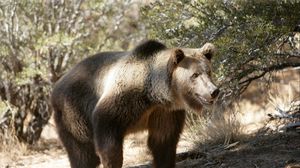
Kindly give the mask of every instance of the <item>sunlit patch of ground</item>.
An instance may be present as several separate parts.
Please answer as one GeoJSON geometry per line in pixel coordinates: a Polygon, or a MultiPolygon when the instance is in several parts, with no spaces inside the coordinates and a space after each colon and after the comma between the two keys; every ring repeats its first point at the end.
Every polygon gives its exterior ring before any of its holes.
{"type": "MultiPolygon", "coordinates": [[[[17,156],[14,158],[9,158],[12,156],[6,156],[6,154],[0,152],[0,167],[15,168],[63,168],[70,167],[68,159],[66,153],[58,140],[51,139],[53,140],[47,140],[41,144],[36,147],[31,149],[27,149],[27,151],[22,155],[17,156]]],[[[124,160],[123,167],[127,167],[141,164],[150,163],[152,159],[149,151],[147,148],[147,133],[139,133],[137,134],[131,135],[127,137],[124,143],[124,160]]],[[[185,152],[191,149],[191,145],[186,142],[187,141],[182,140],[178,146],[178,152],[185,152]]]]}
{"type": "Polygon", "coordinates": [[[243,127],[245,133],[254,133],[265,125],[268,124],[269,120],[268,114],[277,115],[279,110],[288,111],[294,101],[300,101],[300,69],[290,69],[281,71],[274,73],[269,77],[273,79],[271,83],[263,80],[253,82],[242,96],[238,103],[239,113],[237,116],[238,120],[243,127]]]}
{"type": "MultiPolygon", "coordinates": [[[[199,158],[187,159],[176,164],[178,168],[198,168],[202,167],[209,168],[221,167],[226,168],[233,168],[256,167],[263,168],[276,167],[281,167],[300,168],[295,166],[300,164],[300,135],[292,133],[292,134],[283,133],[279,134],[266,136],[253,137],[244,142],[238,142],[232,145],[224,146],[217,145],[213,146],[207,146],[205,150],[201,151],[202,155],[199,155],[199,158]]],[[[5,160],[6,155],[2,153],[0,155],[0,167],[15,168],[64,168],[69,167],[69,163],[66,154],[58,142],[55,144],[51,142],[52,147],[45,146],[38,149],[31,150],[23,156],[16,158],[16,160],[5,160]]],[[[150,167],[149,165],[151,158],[145,146],[146,134],[141,134],[136,137],[130,137],[125,141],[124,160],[124,167],[128,167],[136,165],[145,165],[142,167],[150,167]]],[[[182,140],[179,150],[185,151],[191,146],[182,140]]]]}

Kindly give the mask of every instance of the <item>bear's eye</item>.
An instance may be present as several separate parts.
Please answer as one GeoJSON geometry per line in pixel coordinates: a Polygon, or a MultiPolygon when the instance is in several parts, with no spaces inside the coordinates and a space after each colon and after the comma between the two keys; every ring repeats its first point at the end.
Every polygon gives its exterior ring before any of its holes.
{"type": "Polygon", "coordinates": [[[211,73],[213,72],[209,71],[207,72],[208,76],[211,76],[213,74],[211,73]]]}
{"type": "Polygon", "coordinates": [[[192,78],[196,78],[201,74],[199,73],[194,73],[192,76],[192,78]]]}

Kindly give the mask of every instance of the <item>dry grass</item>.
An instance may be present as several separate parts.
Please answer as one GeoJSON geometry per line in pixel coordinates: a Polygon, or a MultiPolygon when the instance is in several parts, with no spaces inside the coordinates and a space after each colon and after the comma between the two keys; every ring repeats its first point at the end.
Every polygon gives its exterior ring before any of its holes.
{"type": "Polygon", "coordinates": [[[277,86],[277,87],[269,92],[269,104],[275,109],[275,113],[279,113],[278,115],[283,115],[279,112],[287,112],[292,111],[295,104],[299,101],[300,101],[300,95],[296,95],[296,92],[291,85],[289,85],[283,90],[277,86]],[[283,92],[284,94],[281,93],[283,92]]]}
{"type": "Polygon", "coordinates": [[[0,167],[5,167],[19,159],[20,157],[25,155],[28,154],[28,148],[25,144],[20,142],[15,135],[16,134],[12,131],[6,131],[4,134],[0,135],[0,167]]]}
{"type": "MultiPolygon", "coordinates": [[[[28,153],[28,149],[26,144],[20,142],[17,137],[16,134],[13,123],[15,123],[13,121],[3,130],[0,129],[0,167],[7,167],[8,165],[9,164],[23,156],[28,153]]],[[[3,113],[9,110],[14,114],[15,110],[13,106],[12,108],[7,102],[1,100],[0,107],[0,114],[5,114],[3,113]]]]}
{"type": "Polygon", "coordinates": [[[227,145],[233,142],[241,140],[245,137],[242,132],[242,127],[240,123],[237,119],[236,115],[238,112],[238,107],[233,107],[235,108],[225,111],[227,112],[217,111],[213,111],[211,116],[206,116],[188,115],[187,121],[187,125],[186,130],[183,136],[194,143],[195,145],[208,144],[220,144],[227,145]]]}
{"type": "Polygon", "coordinates": [[[272,82],[268,84],[263,81],[254,82],[241,97],[241,98],[223,112],[217,108],[212,110],[211,114],[202,116],[194,115],[193,114],[188,116],[186,130],[184,134],[185,138],[197,144],[220,144],[227,145],[234,142],[246,140],[250,134],[252,134],[269,124],[269,119],[268,114],[276,114],[279,110],[284,111],[290,111],[294,103],[300,100],[300,74],[299,70],[291,70],[271,74],[272,82]],[[268,89],[266,89],[266,85],[268,85],[268,89]]]}

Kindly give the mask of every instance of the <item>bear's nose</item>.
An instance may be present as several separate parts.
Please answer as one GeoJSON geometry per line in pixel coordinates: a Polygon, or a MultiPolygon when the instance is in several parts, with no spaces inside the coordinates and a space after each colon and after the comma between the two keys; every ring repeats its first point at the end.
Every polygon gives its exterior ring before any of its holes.
{"type": "Polygon", "coordinates": [[[220,91],[218,88],[216,89],[211,93],[211,97],[214,99],[219,95],[220,91]]]}

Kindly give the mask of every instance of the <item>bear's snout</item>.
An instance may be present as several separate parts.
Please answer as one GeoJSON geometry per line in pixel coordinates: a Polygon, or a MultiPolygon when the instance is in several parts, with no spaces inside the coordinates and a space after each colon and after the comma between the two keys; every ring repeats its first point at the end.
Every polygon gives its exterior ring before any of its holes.
{"type": "Polygon", "coordinates": [[[211,98],[213,99],[217,98],[218,94],[219,96],[220,90],[217,88],[211,92],[211,98]]]}

